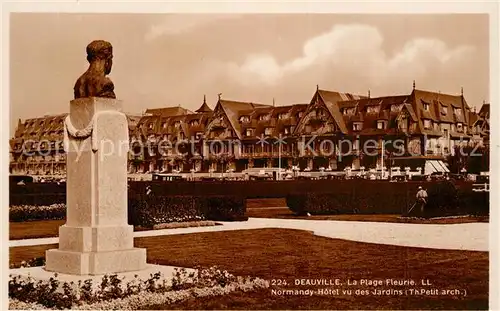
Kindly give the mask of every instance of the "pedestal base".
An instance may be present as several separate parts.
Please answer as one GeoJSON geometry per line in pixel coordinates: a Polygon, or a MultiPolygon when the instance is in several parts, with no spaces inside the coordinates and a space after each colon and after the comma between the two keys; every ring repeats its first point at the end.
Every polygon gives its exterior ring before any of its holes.
{"type": "Polygon", "coordinates": [[[46,250],[46,270],[60,273],[78,275],[99,275],[143,270],[147,267],[146,262],[146,249],[138,248],[132,248],[132,249],[103,252],[75,252],[56,249],[46,250]]]}

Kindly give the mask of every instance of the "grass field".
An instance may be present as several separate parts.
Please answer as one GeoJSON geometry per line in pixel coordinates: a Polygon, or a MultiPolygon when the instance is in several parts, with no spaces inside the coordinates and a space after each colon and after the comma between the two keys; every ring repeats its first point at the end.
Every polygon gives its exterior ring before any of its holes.
{"type": "MultiPolygon", "coordinates": [[[[173,305],[149,306],[145,309],[488,309],[488,252],[434,250],[363,243],[319,237],[305,231],[282,229],[261,229],[139,238],[135,238],[135,246],[148,248],[148,262],[157,264],[190,267],[207,267],[216,265],[238,275],[253,275],[269,280],[278,279],[293,284],[294,280],[299,278],[310,279],[322,278],[329,279],[389,279],[429,279],[435,289],[467,289],[467,297],[443,296],[413,296],[409,297],[387,296],[277,296],[272,294],[271,289],[287,289],[295,286],[273,286],[269,289],[250,293],[239,293],[207,299],[193,299],[173,305]]],[[[10,248],[10,262],[17,262],[35,257],[43,256],[46,249],[54,248],[58,245],[45,245],[30,247],[18,247],[10,248]]],[[[309,286],[300,289],[316,288],[309,286]]]]}

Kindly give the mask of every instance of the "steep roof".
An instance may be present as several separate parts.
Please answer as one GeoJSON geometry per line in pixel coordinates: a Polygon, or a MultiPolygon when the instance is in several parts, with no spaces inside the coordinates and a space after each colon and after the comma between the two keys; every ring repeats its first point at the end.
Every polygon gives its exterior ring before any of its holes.
{"type": "Polygon", "coordinates": [[[147,114],[163,116],[175,116],[191,114],[194,112],[179,106],[177,107],[153,108],[147,109],[145,113],[147,114]]]}
{"type": "Polygon", "coordinates": [[[251,110],[259,108],[267,108],[273,106],[267,105],[248,102],[243,102],[219,99],[218,104],[223,110],[235,132],[239,139],[243,138],[242,137],[241,128],[238,118],[240,111],[245,110],[251,110]]]}
{"type": "Polygon", "coordinates": [[[207,104],[206,101],[206,96],[204,96],[203,104],[194,112],[201,113],[209,113],[213,111],[207,104]]]}
{"type": "Polygon", "coordinates": [[[346,101],[359,100],[365,98],[365,96],[355,95],[356,94],[345,93],[334,91],[330,91],[318,89],[317,93],[327,108],[339,127],[342,133],[347,134],[348,130],[341,112],[339,108],[339,102],[346,101]]]}

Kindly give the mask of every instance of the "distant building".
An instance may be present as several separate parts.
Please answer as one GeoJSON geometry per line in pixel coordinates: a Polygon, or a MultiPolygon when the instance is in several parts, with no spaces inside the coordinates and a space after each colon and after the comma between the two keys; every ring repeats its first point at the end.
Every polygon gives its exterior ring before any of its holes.
{"type": "MultiPolygon", "coordinates": [[[[34,175],[66,175],[66,156],[63,149],[63,141],[64,121],[68,113],[56,115],[48,115],[37,118],[28,119],[23,122],[19,119],[17,127],[13,138],[9,141],[10,145],[10,165],[9,169],[11,174],[34,175]]],[[[129,125],[129,132],[133,131],[141,116],[131,114],[127,114],[129,125]]]]}
{"type": "MultiPolygon", "coordinates": [[[[463,95],[451,95],[414,89],[407,95],[371,97],[317,89],[309,103],[279,106],[228,100],[219,98],[213,110],[207,104],[205,99],[195,113],[181,107],[148,109],[143,116],[129,116],[129,129],[131,144],[128,169],[129,173],[169,172],[174,171],[218,172],[230,170],[239,171],[252,167],[277,167],[290,168],[294,166],[316,170],[322,167],[339,170],[349,167],[355,169],[362,167],[372,168],[390,165],[413,166],[427,160],[444,160],[446,154],[452,153],[457,145],[484,143],[489,142],[489,104],[483,106],[478,114],[472,112],[463,95]],[[388,141],[398,141],[401,145],[400,153],[388,141]],[[364,147],[370,140],[372,144],[372,153],[365,152],[364,147]]],[[[35,155],[27,157],[21,155],[22,144],[31,138],[34,142],[24,147],[37,149],[40,144],[62,141],[64,114],[28,120],[19,123],[14,137],[11,141],[11,172],[21,174],[62,174],[66,171],[64,154],[58,158],[35,155]]]]}

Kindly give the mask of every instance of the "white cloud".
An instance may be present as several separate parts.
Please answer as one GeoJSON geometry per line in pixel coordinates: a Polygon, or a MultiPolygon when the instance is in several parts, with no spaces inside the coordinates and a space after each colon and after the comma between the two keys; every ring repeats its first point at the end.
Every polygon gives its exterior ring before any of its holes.
{"type": "Polygon", "coordinates": [[[164,18],[160,23],[152,25],[145,37],[146,40],[152,40],[164,35],[176,35],[191,31],[199,27],[208,25],[216,21],[230,19],[235,19],[241,16],[237,14],[192,14],[188,15],[184,14],[171,14],[164,18]]]}
{"type": "Polygon", "coordinates": [[[347,25],[335,25],[329,32],[321,34],[308,40],[304,43],[301,55],[294,59],[280,64],[274,56],[268,53],[249,55],[242,64],[237,63],[221,64],[226,69],[220,68],[229,74],[231,78],[244,84],[255,84],[274,85],[289,77],[327,69],[339,75],[343,75],[347,78],[352,77],[363,77],[371,84],[398,82],[403,77],[419,78],[441,69],[453,66],[467,59],[474,51],[474,47],[468,46],[449,47],[441,40],[430,38],[418,38],[407,41],[400,50],[390,56],[386,54],[383,48],[384,37],[377,28],[368,25],[354,24],[347,25]]]}

